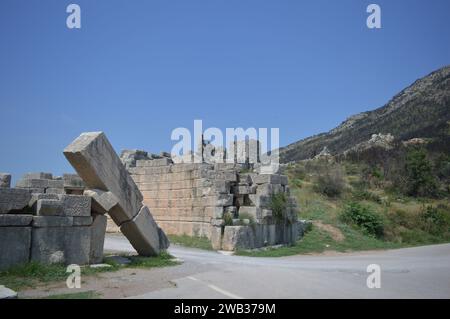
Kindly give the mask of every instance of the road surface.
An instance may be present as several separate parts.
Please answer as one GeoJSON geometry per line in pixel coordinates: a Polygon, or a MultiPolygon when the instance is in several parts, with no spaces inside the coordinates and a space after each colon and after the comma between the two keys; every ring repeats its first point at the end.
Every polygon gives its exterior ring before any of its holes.
{"type": "MultiPolygon", "coordinates": [[[[182,266],[170,267],[148,272],[148,276],[156,276],[170,283],[170,285],[149,285],[148,290],[130,298],[181,298],[185,299],[200,298],[218,298],[222,299],[261,298],[450,298],[450,244],[382,251],[325,255],[308,255],[277,258],[261,258],[234,256],[216,252],[173,246],[168,250],[172,255],[183,260],[182,266]],[[367,267],[373,264],[379,265],[381,270],[380,277],[381,288],[369,289],[367,285],[368,276],[367,267]]],[[[135,251],[125,238],[119,235],[107,235],[105,242],[105,251],[121,253],[135,251]]]]}

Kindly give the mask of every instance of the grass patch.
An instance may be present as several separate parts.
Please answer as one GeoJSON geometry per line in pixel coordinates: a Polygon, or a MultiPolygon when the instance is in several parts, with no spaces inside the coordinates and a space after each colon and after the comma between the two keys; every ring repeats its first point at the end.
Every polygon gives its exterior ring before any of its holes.
{"type": "Polygon", "coordinates": [[[186,235],[168,235],[168,237],[171,243],[187,247],[202,249],[207,250],[213,250],[211,243],[209,239],[205,237],[194,237],[186,235]]]}
{"type": "MultiPolygon", "coordinates": [[[[0,284],[17,291],[26,288],[33,288],[39,285],[57,282],[64,282],[70,274],[66,272],[67,267],[62,264],[45,265],[34,262],[21,265],[0,272],[0,284]]],[[[94,276],[100,273],[116,271],[125,268],[150,268],[174,266],[179,264],[169,253],[161,253],[158,257],[125,256],[131,260],[131,263],[126,265],[119,265],[109,258],[105,256],[104,263],[108,264],[112,267],[98,268],[93,268],[86,266],[81,268],[82,279],[88,276],[94,276]]]]}
{"type": "Polygon", "coordinates": [[[364,235],[346,225],[341,225],[340,229],[345,234],[345,240],[340,242],[335,241],[327,232],[316,227],[313,227],[311,231],[305,234],[305,236],[294,245],[290,246],[285,246],[278,248],[270,248],[263,250],[255,250],[251,251],[245,250],[240,250],[236,252],[236,255],[253,257],[280,257],[305,254],[320,253],[327,251],[333,251],[344,252],[360,250],[365,250],[388,249],[398,248],[402,245],[382,241],[372,237],[364,235]]]}
{"type": "Polygon", "coordinates": [[[52,295],[42,298],[43,299],[98,299],[102,296],[100,294],[94,291],[87,291],[85,292],[72,293],[62,294],[58,294],[52,295]]]}

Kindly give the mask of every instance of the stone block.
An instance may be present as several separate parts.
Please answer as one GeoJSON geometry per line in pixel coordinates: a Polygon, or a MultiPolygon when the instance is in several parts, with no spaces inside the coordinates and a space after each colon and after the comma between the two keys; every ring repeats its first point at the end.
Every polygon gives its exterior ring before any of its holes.
{"type": "Polygon", "coordinates": [[[159,245],[160,252],[161,251],[166,250],[169,248],[170,244],[170,242],[168,238],[164,232],[160,227],[158,227],[159,245]]]}
{"type": "Polygon", "coordinates": [[[38,228],[58,227],[60,228],[67,227],[71,227],[73,224],[73,217],[53,216],[33,216],[32,226],[38,228]]]}
{"type": "MultiPolygon", "coordinates": [[[[65,263],[65,256],[64,252],[65,248],[65,233],[68,228],[60,227],[48,227],[44,228],[33,228],[32,235],[31,254],[30,261],[37,262],[45,264],[60,263],[65,263]]],[[[55,217],[48,217],[51,218],[57,218],[55,217]]],[[[41,218],[47,218],[46,216],[41,218]]]]}
{"type": "Polygon", "coordinates": [[[20,211],[24,209],[28,204],[31,198],[31,194],[29,190],[24,189],[6,188],[0,188],[0,214],[4,214],[13,211],[20,211]]]}
{"type": "Polygon", "coordinates": [[[224,208],[224,213],[227,213],[232,215],[233,216],[237,216],[237,207],[235,206],[229,206],[224,208]]]}
{"type": "Polygon", "coordinates": [[[0,227],[0,270],[6,269],[16,265],[25,263],[29,261],[30,256],[31,234],[31,227],[0,227]]]}
{"type": "Polygon", "coordinates": [[[215,250],[221,250],[222,248],[222,228],[220,227],[211,227],[211,237],[210,239],[212,247],[215,250]]]}
{"type": "Polygon", "coordinates": [[[32,195],[31,193],[31,198],[28,204],[28,205],[34,213],[35,211],[36,213],[38,199],[39,200],[42,199],[46,199],[59,200],[59,198],[57,194],[45,194],[33,193],[32,195]]]}
{"type": "Polygon", "coordinates": [[[285,175],[280,175],[280,184],[284,186],[287,185],[288,185],[288,177],[285,175]]]}
{"type": "Polygon", "coordinates": [[[264,208],[268,208],[270,205],[271,201],[271,197],[267,196],[257,195],[248,195],[248,197],[250,201],[251,204],[257,207],[264,208]]]}
{"type": "Polygon", "coordinates": [[[133,219],[142,207],[143,198],[141,193],[133,180],[126,170],[120,159],[107,139],[104,133],[100,132],[92,132],[82,134],[64,150],[64,154],[79,175],[90,189],[99,189],[112,192],[118,199],[119,203],[110,213],[114,217],[114,221],[120,224],[133,219]]]}
{"type": "Polygon", "coordinates": [[[17,299],[18,295],[15,291],[9,288],[4,286],[5,285],[0,285],[0,300],[5,299],[17,299]]]}
{"type": "Polygon", "coordinates": [[[65,194],[65,190],[62,188],[47,188],[45,191],[46,194],[65,194]]]}
{"type": "Polygon", "coordinates": [[[239,209],[239,215],[240,217],[244,216],[248,216],[254,220],[255,221],[258,219],[262,218],[261,208],[250,206],[241,206],[239,209]]]}
{"type": "Polygon", "coordinates": [[[76,174],[64,174],[63,177],[63,185],[65,189],[83,189],[84,191],[85,185],[82,179],[76,174]]]}
{"type": "Polygon", "coordinates": [[[228,251],[233,251],[239,249],[250,249],[254,248],[254,235],[252,230],[250,226],[227,226],[224,228],[224,232],[222,240],[222,249],[228,251]]]}
{"type": "Polygon", "coordinates": [[[98,214],[105,214],[112,210],[112,208],[118,204],[118,199],[113,193],[100,190],[85,190],[83,195],[91,197],[92,200],[91,205],[91,210],[98,214]]]}
{"type": "Polygon", "coordinates": [[[40,179],[52,179],[53,177],[52,173],[38,172],[30,172],[32,173],[27,173],[23,175],[22,180],[40,179]]]}
{"type": "Polygon", "coordinates": [[[91,216],[91,198],[87,196],[79,195],[69,195],[66,194],[62,195],[58,195],[63,207],[64,216],[91,216]]]}
{"type": "Polygon", "coordinates": [[[44,189],[49,187],[49,180],[45,179],[24,179],[17,181],[16,186],[18,188],[27,188],[40,189],[44,189]]]}
{"type": "Polygon", "coordinates": [[[90,255],[90,263],[95,263],[93,264],[101,263],[103,260],[104,243],[107,223],[107,217],[104,215],[94,215],[94,219],[92,224],[90,228],[91,228],[91,232],[90,255]]]}
{"type": "Polygon", "coordinates": [[[10,188],[11,182],[11,175],[6,173],[0,173],[0,188],[10,188]]]}
{"type": "Polygon", "coordinates": [[[224,219],[211,219],[211,225],[216,227],[220,227],[225,225],[225,223],[224,219]]]}
{"type": "Polygon", "coordinates": [[[92,224],[93,220],[92,216],[76,216],[74,217],[73,218],[73,226],[89,226],[92,224]]]}
{"type": "Polygon", "coordinates": [[[40,199],[37,201],[36,210],[36,214],[40,216],[64,216],[63,208],[62,204],[60,200],[48,199],[40,199]]]}
{"type": "Polygon", "coordinates": [[[253,177],[253,182],[257,184],[280,184],[280,175],[274,174],[255,174],[253,177]]]}
{"type": "Polygon", "coordinates": [[[159,234],[158,227],[151,214],[147,206],[143,206],[139,213],[130,221],[123,223],[120,228],[122,233],[124,234],[139,254],[143,256],[154,256],[160,254],[159,239],[159,234]]]}
{"type": "Polygon", "coordinates": [[[31,222],[32,222],[33,216],[32,215],[20,214],[3,214],[1,215],[0,216],[0,226],[30,226],[31,222]]]}
{"type": "Polygon", "coordinates": [[[70,227],[66,229],[64,240],[64,255],[66,264],[75,264],[82,265],[89,264],[90,254],[91,232],[91,227],[70,227]]]}

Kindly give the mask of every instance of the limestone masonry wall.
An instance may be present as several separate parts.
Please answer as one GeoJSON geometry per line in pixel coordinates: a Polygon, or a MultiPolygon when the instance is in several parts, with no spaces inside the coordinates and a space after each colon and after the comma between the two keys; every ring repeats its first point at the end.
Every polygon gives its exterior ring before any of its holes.
{"type": "Polygon", "coordinates": [[[155,155],[140,151],[123,151],[122,160],[144,197],[144,204],[148,206],[158,225],[168,234],[206,237],[210,239],[214,249],[232,250],[256,248],[273,245],[294,243],[298,237],[297,211],[295,201],[290,196],[287,177],[279,174],[260,174],[252,171],[248,166],[237,164],[175,163],[169,158],[170,154],[155,155]],[[283,202],[282,211],[276,212],[271,211],[273,197],[279,193],[283,202]],[[133,159],[133,154],[137,154],[139,159],[133,159]]]}

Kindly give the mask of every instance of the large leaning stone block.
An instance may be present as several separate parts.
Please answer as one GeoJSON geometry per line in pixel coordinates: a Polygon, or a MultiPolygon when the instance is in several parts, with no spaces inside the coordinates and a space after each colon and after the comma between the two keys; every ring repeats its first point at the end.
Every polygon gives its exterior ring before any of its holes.
{"type": "Polygon", "coordinates": [[[93,132],[82,134],[64,150],[64,154],[68,160],[83,180],[88,188],[94,189],[98,189],[111,192],[117,197],[119,202],[115,209],[110,214],[119,225],[133,219],[142,207],[143,198],[141,193],[131,177],[126,170],[120,159],[107,139],[104,133],[100,132],[93,132]]]}
{"type": "Polygon", "coordinates": [[[83,195],[91,197],[92,200],[91,205],[91,210],[98,214],[105,214],[111,211],[113,207],[114,207],[118,204],[118,200],[116,196],[112,193],[94,189],[95,190],[85,190],[83,195]]]}
{"type": "Polygon", "coordinates": [[[169,249],[170,243],[170,242],[168,238],[164,232],[160,227],[158,227],[159,243],[159,247],[160,251],[169,249]]]}
{"type": "Polygon", "coordinates": [[[0,173],[0,188],[10,188],[11,182],[11,175],[6,173],[0,173]]]}
{"type": "Polygon", "coordinates": [[[103,263],[103,258],[104,244],[107,222],[107,217],[104,215],[94,215],[94,219],[92,224],[90,228],[91,230],[90,256],[90,263],[94,264],[103,263]]]}
{"type": "Polygon", "coordinates": [[[137,216],[132,220],[122,224],[120,228],[122,233],[126,236],[132,245],[140,255],[147,256],[153,256],[158,255],[160,251],[159,242],[159,232],[158,227],[153,218],[147,206],[143,206],[137,216]]]}
{"type": "Polygon", "coordinates": [[[15,265],[22,264],[28,262],[30,257],[31,233],[31,227],[0,227],[0,270],[6,269],[15,265]]]}
{"type": "Polygon", "coordinates": [[[24,209],[28,204],[31,198],[31,194],[29,190],[24,189],[6,188],[0,188],[0,214],[3,214],[24,209]]]}

